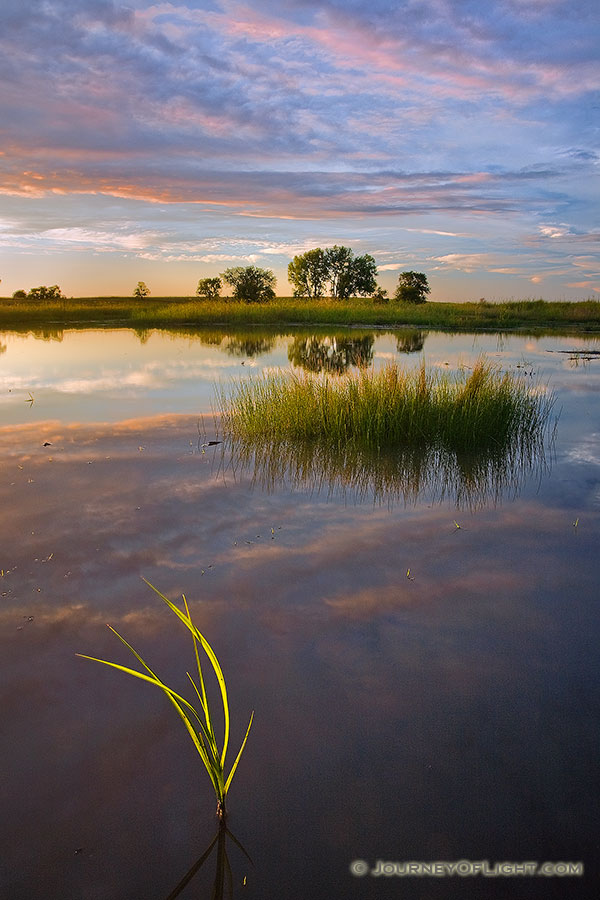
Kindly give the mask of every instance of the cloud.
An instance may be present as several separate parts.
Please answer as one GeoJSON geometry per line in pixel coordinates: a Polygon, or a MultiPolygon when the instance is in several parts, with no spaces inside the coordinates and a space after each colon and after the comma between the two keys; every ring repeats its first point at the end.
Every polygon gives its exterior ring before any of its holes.
{"type": "MultiPolygon", "coordinates": [[[[136,254],[143,260],[214,262],[210,249],[177,250],[176,241],[190,243],[222,228],[249,237],[260,228],[291,222],[302,237],[305,222],[355,222],[361,236],[374,220],[387,221],[389,253],[401,226],[416,256],[446,256],[418,238],[470,239],[470,247],[452,246],[461,253],[488,252],[478,245],[484,222],[529,219],[522,231],[548,242],[594,243],[592,200],[580,187],[597,166],[596,136],[585,110],[599,85],[592,6],[584,0],[550,2],[507,0],[481,6],[464,0],[409,0],[401,6],[382,0],[298,0],[285,4],[271,0],[180,0],[150,4],[135,0],[34,0],[27,6],[6,0],[0,12],[0,67],[3,89],[0,99],[0,192],[16,212],[13,229],[3,229],[7,248],[30,253],[37,244],[86,252],[136,254]],[[73,222],[73,199],[99,211],[111,204],[146,209],[137,225],[109,230],[108,224],[73,222]],[[193,204],[195,221],[173,235],[163,207],[193,204]],[[38,237],[26,225],[35,203],[41,214],[38,237]],[[561,231],[563,217],[574,212],[584,220],[567,232],[561,231]]],[[[485,226],[486,241],[493,240],[496,226],[485,226]]],[[[264,244],[277,246],[274,229],[264,244]]],[[[114,209],[109,220],[120,223],[114,209]]]]}

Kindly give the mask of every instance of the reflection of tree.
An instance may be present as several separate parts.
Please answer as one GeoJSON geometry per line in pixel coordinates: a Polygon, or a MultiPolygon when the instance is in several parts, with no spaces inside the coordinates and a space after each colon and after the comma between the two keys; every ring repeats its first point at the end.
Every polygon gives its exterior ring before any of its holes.
{"type": "Polygon", "coordinates": [[[64,337],[64,329],[50,326],[44,326],[40,328],[37,327],[29,329],[36,339],[40,339],[46,341],[51,341],[62,342],[64,337]]]}
{"type": "Polygon", "coordinates": [[[134,330],[141,344],[144,345],[147,343],[153,332],[153,329],[147,328],[136,328],[134,330]]]}
{"type": "Polygon", "coordinates": [[[374,335],[367,335],[356,337],[335,336],[329,337],[309,336],[299,335],[294,338],[288,349],[288,358],[293,365],[311,372],[324,372],[338,374],[345,372],[350,366],[364,367],[371,365],[373,358],[374,335]]]}
{"type": "Polygon", "coordinates": [[[245,357],[253,357],[270,352],[273,348],[276,341],[276,337],[252,335],[251,337],[238,335],[228,337],[226,341],[224,349],[232,356],[245,357]]]}
{"type": "Polygon", "coordinates": [[[397,350],[400,353],[413,353],[420,352],[423,348],[426,336],[425,333],[417,329],[408,329],[396,334],[397,350]]]}
{"type": "Polygon", "coordinates": [[[7,349],[7,345],[6,344],[0,343],[0,354],[4,353],[7,349]]]}

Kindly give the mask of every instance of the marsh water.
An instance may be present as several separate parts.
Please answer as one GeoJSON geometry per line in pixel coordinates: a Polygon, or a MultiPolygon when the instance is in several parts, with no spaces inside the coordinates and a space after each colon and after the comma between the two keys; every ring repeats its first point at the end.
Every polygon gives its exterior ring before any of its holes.
{"type": "MultiPolygon", "coordinates": [[[[214,647],[226,674],[232,710],[232,761],[253,709],[255,721],[229,796],[229,827],[252,861],[230,840],[233,895],[258,900],[325,898],[597,897],[600,832],[598,815],[600,427],[600,338],[342,330],[140,332],[98,329],[0,335],[0,553],[3,791],[1,896],[15,900],[166,900],[210,843],[217,825],[209,781],[176,713],[158,689],[76,656],[79,652],[131,665],[133,661],[104,623],[118,629],[168,684],[183,692],[194,655],[183,628],[141,579],[141,575],[175,600],[185,592],[194,619],[214,647]],[[553,428],[534,459],[507,461],[502,477],[487,481],[489,470],[462,467],[459,488],[429,459],[427,473],[404,466],[401,482],[377,477],[377,464],[355,478],[345,467],[300,466],[239,451],[221,438],[212,411],[216,385],[279,368],[337,373],[393,361],[457,372],[483,355],[537,391],[553,393],[553,428]],[[389,862],[582,862],[584,876],[376,875],[379,860],[389,862]]],[[[177,896],[208,899],[215,876],[214,853],[177,896]]]]}

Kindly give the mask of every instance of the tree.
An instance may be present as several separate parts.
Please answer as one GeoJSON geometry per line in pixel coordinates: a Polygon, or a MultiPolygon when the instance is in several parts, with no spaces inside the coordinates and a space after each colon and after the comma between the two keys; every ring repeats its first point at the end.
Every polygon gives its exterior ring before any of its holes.
{"type": "Polygon", "coordinates": [[[275,298],[275,290],[276,279],[273,271],[253,266],[236,267],[225,270],[221,275],[224,281],[233,287],[233,299],[245,302],[264,302],[275,298]]]}
{"type": "Polygon", "coordinates": [[[405,271],[400,274],[399,279],[394,298],[398,302],[418,304],[426,302],[426,295],[430,293],[430,289],[427,277],[425,274],[412,271],[405,271]]]}
{"type": "Polygon", "coordinates": [[[145,283],[140,281],[137,285],[134,291],[134,296],[138,298],[142,298],[146,297],[150,295],[150,290],[145,283]]]}
{"type": "Polygon", "coordinates": [[[325,251],[325,256],[332,298],[342,300],[356,295],[365,296],[372,294],[377,288],[376,280],[377,268],[374,258],[368,254],[356,257],[351,249],[343,246],[336,245],[325,251]]]}
{"type": "Polygon", "coordinates": [[[13,293],[12,298],[18,300],[23,300],[27,298],[27,294],[25,290],[18,290],[13,293]]]}
{"type": "Polygon", "coordinates": [[[377,266],[374,258],[370,254],[366,254],[354,258],[352,265],[352,281],[349,296],[359,295],[360,296],[367,296],[373,294],[377,289],[376,276],[377,278],[377,266]]]}
{"type": "Polygon", "coordinates": [[[353,252],[350,248],[337,245],[332,246],[325,251],[331,297],[335,299],[340,299],[349,297],[350,293],[347,289],[350,283],[350,275],[353,257],[353,252]]]}
{"type": "Polygon", "coordinates": [[[218,276],[213,278],[204,278],[199,280],[196,292],[197,296],[210,300],[215,300],[219,298],[222,285],[222,281],[218,276]]]}
{"type": "Polygon", "coordinates": [[[328,277],[328,267],[326,253],[320,248],[315,248],[293,258],[288,267],[288,279],[294,287],[294,297],[306,297],[312,299],[320,299],[324,294],[324,290],[328,277]]]}
{"type": "Polygon", "coordinates": [[[57,284],[49,287],[45,286],[41,286],[30,289],[27,295],[27,300],[42,301],[48,301],[64,299],[64,297],[59,286],[57,284]]]}

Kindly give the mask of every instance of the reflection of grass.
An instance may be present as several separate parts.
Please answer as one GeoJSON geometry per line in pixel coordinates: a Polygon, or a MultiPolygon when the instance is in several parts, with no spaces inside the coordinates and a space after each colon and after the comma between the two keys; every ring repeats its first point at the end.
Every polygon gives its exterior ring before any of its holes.
{"type": "Polygon", "coordinates": [[[335,378],[314,378],[288,374],[267,374],[260,378],[239,383],[221,393],[219,400],[225,432],[247,440],[295,440],[315,442],[338,450],[349,447],[371,450],[432,446],[453,451],[473,451],[487,447],[500,448],[531,439],[548,418],[552,402],[544,393],[532,392],[526,384],[498,371],[484,361],[479,361],[468,376],[453,378],[449,374],[427,371],[424,365],[418,370],[405,371],[394,365],[377,372],[367,371],[335,378]]]}
{"type": "Polygon", "coordinates": [[[436,498],[451,497],[460,505],[478,506],[490,499],[498,500],[505,491],[516,493],[525,474],[544,463],[544,441],[554,398],[479,361],[470,374],[455,378],[445,373],[430,373],[424,367],[407,373],[394,366],[379,372],[363,372],[338,378],[272,374],[252,381],[237,383],[219,396],[224,432],[232,439],[233,465],[252,466],[257,479],[267,488],[282,484],[331,491],[341,486],[361,497],[371,496],[379,500],[401,499],[411,503],[426,492],[436,498]]]}
{"type": "Polygon", "coordinates": [[[113,632],[132,653],[148,674],[114,663],[79,654],[84,658],[99,662],[127,673],[161,688],[177,710],[205,766],[216,794],[218,814],[223,819],[226,813],[226,796],[246,743],[252,723],[253,713],[240,749],[228,776],[225,775],[225,764],[229,738],[230,720],[226,684],[220,665],[210,645],[192,622],[185,595],[183,599],[185,612],[181,610],[159,591],[147,582],[184,624],[192,634],[198,679],[197,684],[188,672],[200,705],[200,712],[184,698],[163,683],[125,639],[109,625],[113,632]],[[222,749],[220,753],[215,735],[215,722],[206,693],[199,652],[200,646],[210,661],[219,686],[224,718],[224,735],[222,749]]]}
{"type": "Polygon", "coordinates": [[[221,819],[215,836],[208,847],[168,896],[166,900],[173,900],[180,895],[208,859],[215,845],[217,846],[217,856],[215,877],[211,894],[211,900],[223,900],[233,897],[233,872],[229,860],[227,849],[227,838],[229,837],[232,841],[244,854],[253,866],[252,860],[243,846],[226,826],[225,822],[221,819]]]}
{"type": "Polygon", "coordinates": [[[349,493],[359,502],[370,499],[374,502],[413,504],[425,498],[433,502],[448,499],[461,508],[480,508],[490,502],[497,503],[505,495],[516,496],[526,476],[534,472],[540,474],[545,468],[544,442],[541,437],[526,444],[503,449],[490,447],[478,452],[454,453],[430,446],[383,451],[371,451],[352,448],[331,448],[315,442],[281,441],[268,440],[259,442],[233,438],[231,442],[232,457],[231,464],[234,470],[249,470],[263,489],[275,491],[283,486],[319,493],[332,494],[336,492],[349,493]]]}

